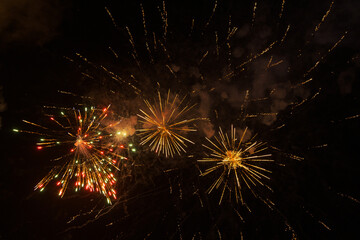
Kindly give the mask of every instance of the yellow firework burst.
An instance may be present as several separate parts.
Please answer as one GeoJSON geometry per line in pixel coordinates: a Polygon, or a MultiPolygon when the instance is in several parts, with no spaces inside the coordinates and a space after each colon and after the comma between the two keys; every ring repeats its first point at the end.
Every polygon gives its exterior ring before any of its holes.
{"type": "Polygon", "coordinates": [[[162,99],[160,92],[158,92],[158,98],[153,105],[148,100],[144,100],[147,107],[146,111],[140,109],[141,114],[137,114],[142,120],[143,128],[139,130],[142,142],[141,145],[148,144],[152,150],[159,154],[163,153],[166,157],[173,156],[176,152],[179,156],[182,152],[185,152],[186,142],[194,144],[194,143],[183,135],[189,132],[197,130],[187,125],[196,120],[196,118],[187,119],[186,117],[188,112],[195,106],[193,105],[188,105],[184,103],[186,96],[181,99],[177,94],[172,98],[169,90],[165,99],[162,99]]]}
{"type": "Polygon", "coordinates": [[[245,186],[257,197],[254,189],[260,186],[266,187],[270,189],[264,182],[264,179],[271,179],[266,175],[272,172],[261,166],[262,162],[272,162],[274,161],[268,158],[272,155],[264,152],[267,148],[263,142],[257,142],[252,139],[246,142],[244,140],[248,128],[246,128],[238,141],[236,137],[236,129],[231,125],[231,133],[230,137],[219,128],[219,136],[215,136],[215,141],[206,138],[210,145],[211,146],[202,145],[210,151],[210,154],[198,162],[208,162],[214,165],[201,174],[202,176],[222,170],[222,172],[219,176],[208,189],[207,192],[209,193],[223,185],[221,196],[219,204],[222,202],[226,189],[235,194],[236,202],[244,203],[243,196],[243,190],[245,186]]]}

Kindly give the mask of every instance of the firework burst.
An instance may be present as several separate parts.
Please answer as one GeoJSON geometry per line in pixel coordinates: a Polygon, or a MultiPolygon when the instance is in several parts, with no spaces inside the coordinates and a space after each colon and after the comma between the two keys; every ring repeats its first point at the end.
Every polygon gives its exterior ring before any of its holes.
{"type": "Polygon", "coordinates": [[[118,124],[118,122],[110,123],[104,120],[108,115],[109,106],[101,110],[91,107],[89,110],[86,106],[83,110],[75,109],[63,109],[60,116],[56,117],[53,115],[49,116],[52,123],[52,127],[47,127],[31,122],[24,120],[24,122],[42,130],[34,132],[14,129],[17,132],[25,132],[40,135],[41,139],[37,144],[37,150],[53,147],[58,147],[69,152],[55,159],[56,162],[65,162],[61,165],[57,165],[35,186],[35,190],[38,189],[43,190],[53,179],[57,179],[56,185],[60,186],[58,196],[63,197],[70,184],[74,183],[76,192],[83,188],[91,192],[98,192],[104,195],[109,203],[111,203],[110,197],[116,200],[116,192],[114,188],[116,181],[113,170],[117,169],[116,164],[118,158],[124,158],[116,153],[113,148],[109,148],[108,143],[114,134],[109,131],[113,126],[118,124]]]}
{"type": "Polygon", "coordinates": [[[219,137],[215,136],[215,142],[207,138],[206,138],[211,145],[212,146],[202,145],[212,152],[206,157],[198,162],[208,162],[215,165],[205,170],[201,175],[204,176],[208,174],[216,172],[218,170],[222,170],[221,174],[212,184],[207,191],[209,193],[223,185],[221,196],[219,204],[222,202],[226,189],[235,194],[236,202],[240,202],[244,205],[243,192],[245,185],[257,198],[257,195],[254,190],[260,185],[269,188],[264,182],[264,179],[271,179],[266,175],[272,172],[258,165],[262,162],[272,162],[274,161],[268,158],[272,155],[264,153],[267,148],[263,142],[257,142],[252,139],[246,142],[244,139],[247,131],[247,127],[244,131],[239,141],[236,136],[236,130],[232,125],[230,139],[227,133],[224,134],[221,128],[219,128],[219,137]]]}
{"type": "Polygon", "coordinates": [[[140,109],[141,114],[138,114],[143,124],[143,128],[138,130],[140,133],[142,145],[148,144],[151,148],[151,150],[159,154],[165,154],[166,157],[170,156],[173,157],[175,153],[181,156],[181,152],[185,152],[186,142],[194,144],[192,141],[182,135],[188,132],[196,131],[197,130],[187,125],[197,120],[195,118],[187,119],[186,115],[195,105],[191,105],[184,104],[185,97],[181,99],[176,94],[171,101],[170,98],[170,90],[169,90],[165,99],[162,98],[160,92],[158,92],[158,100],[152,105],[148,100],[144,100],[147,107],[147,111],[140,109]]]}

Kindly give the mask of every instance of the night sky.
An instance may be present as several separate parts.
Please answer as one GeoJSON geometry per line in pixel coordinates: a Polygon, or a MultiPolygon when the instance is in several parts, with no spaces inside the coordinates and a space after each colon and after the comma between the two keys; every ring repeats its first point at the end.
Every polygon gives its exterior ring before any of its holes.
{"type": "MultiPolygon", "coordinates": [[[[1,0],[0,5],[0,117],[1,157],[0,178],[1,222],[0,239],[242,239],[292,239],[293,231],[297,239],[356,239],[360,237],[358,230],[360,221],[359,165],[360,103],[360,14],[360,2],[355,0],[335,1],[319,30],[314,32],[329,8],[331,1],[286,1],[280,18],[282,0],[257,1],[254,18],[254,1],[220,0],[213,14],[214,1],[166,1],[168,27],[165,41],[163,36],[164,24],[161,18],[163,1],[91,1],[1,0]],[[153,99],[158,89],[188,96],[188,100],[196,105],[193,115],[211,121],[197,123],[198,131],[186,136],[196,143],[188,146],[186,154],[168,158],[156,155],[145,146],[139,146],[131,164],[120,173],[118,187],[119,199],[109,206],[103,195],[70,191],[59,199],[55,184],[51,182],[44,192],[33,191],[35,185],[44,177],[54,164],[50,160],[57,157],[62,149],[36,150],[37,136],[13,132],[13,128],[32,130],[22,119],[46,125],[43,106],[72,107],[81,104],[92,104],[101,108],[110,104],[113,111],[127,118],[134,116],[145,106],[141,98],[153,99]],[[241,129],[248,125],[251,134],[281,150],[272,152],[276,164],[271,167],[271,180],[267,182],[274,192],[260,191],[275,204],[272,210],[248,191],[244,194],[251,211],[227,198],[219,207],[219,191],[208,194],[204,192],[214,180],[211,176],[199,177],[199,170],[205,167],[196,162],[203,157],[205,137],[212,137],[219,127],[229,131],[231,124],[241,129]],[[243,120],[241,115],[246,89],[252,99],[265,98],[274,87],[279,90],[267,100],[247,105],[246,114],[278,112],[277,116],[262,116],[243,120]],[[100,65],[142,90],[139,97],[129,85],[112,78],[100,65]],[[235,68],[264,50],[274,41],[278,41],[272,49],[240,68],[235,68]],[[132,56],[133,52],[126,26],[134,39],[139,67],[132,56]],[[227,41],[230,14],[232,27],[238,27],[231,40],[227,41]],[[152,46],[153,32],[159,40],[156,52],[152,46]],[[141,2],[145,13],[147,36],[144,33],[141,2]],[[270,57],[279,64],[267,69],[270,57]],[[305,74],[319,59],[319,64],[312,72],[305,74]],[[303,157],[302,161],[291,159],[290,154],[303,157]],[[151,56],[145,46],[146,41],[150,42],[151,56]],[[217,54],[215,35],[218,36],[219,54],[217,54]],[[311,77],[312,81],[296,88],[301,83],[311,77]],[[331,51],[327,52],[345,35],[344,39],[331,51]],[[281,41],[288,26],[290,27],[285,39],[281,41]],[[161,50],[161,40],[167,47],[161,50]],[[114,23],[106,10],[111,12],[114,23]]],[[[128,140],[138,143],[140,138],[135,134],[128,140]]]]}

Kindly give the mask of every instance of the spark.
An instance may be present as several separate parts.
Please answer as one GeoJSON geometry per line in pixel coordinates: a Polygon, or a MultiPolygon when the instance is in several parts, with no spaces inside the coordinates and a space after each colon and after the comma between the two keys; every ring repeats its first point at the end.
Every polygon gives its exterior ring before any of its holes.
{"type": "Polygon", "coordinates": [[[358,114],[353,116],[347,117],[344,119],[347,120],[358,118],[360,117],[360,114],[358,114]]]}
{"type": "Polygon", "coordinates": [[[146,25],[145,12],[142,4],[140,4],[140,6],[142,17],[144,33],[145,42],[146,48],[148,52],[150,58],[150,62],[152,63],[154,62],[148,41],[148,33],[146,25]]]}
{"type": "Polygon", "coordinates": [[[212,12],[208,20],[205,25],[204,29],[206,29],[209,25],[216,11],[218,5],[218,1],[216,0],[215,0],[213,10],[212,8],[212,12]]]}
{"type": "Polygon", "coordinates": [[[215,35],[216,49],[216,55],[219,56],[219,42],[218,35],[217,31],[215,31],[215,35]]]}
{"type": "Polygon", "coordinates": [[[286,30],[285,31],[285,32],[280,42],[281,43],[283,43],[287,35],[290,28],[290,25],[288,25],[286,30]]]}
{"type": "Polygon", "coordinates": [[[209,52],[207,50],[204,55],[202,57],[199,62],[200,65],[202,62],[207,56],[209,52]]]}
{"type": "Polygon", "coordinates": [[[113,24],[117,29],[118,27],[115,20],[110,11],[106,6],[105,9],[107,13],[111,19],[113,24]]]}
{"type": "Polygon", "coordinates": [[[189,37],[190,37],[193,32],[195,23],[195,19],[193,17],[190,30],[189,37]]]}
{"type": "Polygon", "coordinates": [[[345,32],[335,44],[329,49],[328,49],[327,53],[326,53],[322,56],[320,58],[310,69],[306,71],[306,74],[305,72],[304,77],[308,76],[314,69],[316,69],[321,62],[322,61],[339,45],[343,40],[347,34],[348,33],[346,30],[345,32]]]}
{"type": "Polygon", "coordinates": [[[313,79],[314,78],[309,78],[311,79],[308,79],[296,85],[291,87],[292,88],[296,88],[304,85],[312,81],[313,79]]]}
{"type": "Polygon", "coordinates": [[[140,63],[138,59],[138,55],[135,47],[135,44],[133,36],[128,26],[125,27],[129,36],[129,41],[132,47],[133,53],[131,54],[134,60],[140,69],[140,63]]]}
{"type": "Polygon", "coordinates": [[[152,105],[148,100],[144,100],[148,110],[146,111],[140,109],[141,114],[137,114],[142,120],[143,128],[138,130],[142,139],[141,145],[149,144],[151,151],[154,151],[160,155],[160,153],[165,154],[166,157],[171,156],[172,158],[176,152],[179,156],[183,152],[185,152],[186,142],[195,144],[190,140],[182,135],[185,133],[195,131],[197,130],[187,125],[198,119],[194,118],[186,118],[187,113],[196,105],[191,105],[184,104],[185,97],[180,99],[177,93],[171,101],[170,91],[169,89],[166,99],[162,99],[160,92],[158,92],[158,100],[152,105]]]}
{"type": "Polygon", "coordinates": [[[210,145],[211,146],[202,145],[210,151],[209,155],[198,162],[206,162],[214,165],[207,169],[200,175],[203,176],[214,173],[218,170],[222,170],[222,172],[218,178],[212,184],[207,191],[210,194],[215,188],[218,189],[222,184],[223,186],[219,203],[220,205],[222,201],[227,188],[231,193],[234,190],[236,201],[244,204],[243,193],[245,186],[257,197],[257,194],[253,191],[260,186],[264,186],[270,189],[264,182],[264,179],[271,179],[266,175],[272,171],[270,171],[259,165],[259,163],[266,162],[274,162],[269,158],[272,154],[260,154],[267,149],[266,143],[253,141],[253,138],[249,141],[245,142],[245,136],[247,131],[247,127],[244,131],[239,141],[238,141],[235,128],[231,125],[231,132],[230,139],[227,133],[224,134],[221,128],[219,128],[219,137],[215,136],[215,141],[206,138],[210,145]],[[234,184],[230,181],[233,180],[234,184]]]}
{"type": "Polygon", "coordinates": [[[110,46],[108,47],[111,52],[113,53],[116,58],[119,58],[118,54],[117,54],[110,46]]]}
{"type": "Polygon", "coordinates": [[[325,20],[329,14],[331,10],[334,3],[334,1],[332,1],[329,8],[325,14],[323,15],[322,19],[318,25],[316,26],[314,31],[317,32],[320,28],[321,25],[325,20]]]}
{"type": "Polygon", "coordinates": [[[280,20],[283,14],[285,2],[285,0],[282,0],[281,9],[279,14],[279,18],[280,20]]]}
{"type": "Polygon", "coordinates": [[[254,4],[252,16],[252,22],[251,20],[252,23],[252,27],[255,21],[256,15],[257,4],[257,1],[255,1],[254,4]]]}
{"type": "Polygon", "coordinates": [[[167,32],[168,26],[168,15],[165,4],[165,1],[163,1],[162,4],[162,9],[159,5],[158,8],[159,12],[161,16],[161,18],[163,22],[163,38],[166,43],[167,32]]]}
{"type": "Polygon", "coordinates": [[[259,57],[263,55],[273,48],[273,46],[278,42],[276,41],[273,42],[266,48],[261,52],[256,54],[252,57],[247,60],[235,68],[239,69],[251,62],[258,58],[259,57]]]}

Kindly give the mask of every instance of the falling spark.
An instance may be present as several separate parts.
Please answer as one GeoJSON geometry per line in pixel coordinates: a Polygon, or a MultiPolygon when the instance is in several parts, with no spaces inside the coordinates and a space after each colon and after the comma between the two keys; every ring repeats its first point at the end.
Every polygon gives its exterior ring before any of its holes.
{"type": "Polygon", "coordinates": [[[109,50],[113,53],[116,58],[118,58],[118,54],[109,46],[109,50]]]}
{"type": "Polygon", "coordinates": [[[142,17],[144,33],[145,41],[145,45],[147,50],[149,54],[151,64],[152,63],[154,62],[154,61],[151,50],[150,51],[150,47],[148,41],[148,33],[146,25],[145,12],[142,4],[140,4],[140,6],[142,17]]]}
{"type": "Polygon", "coordinates": [[[131,54],[133,58],[137,64],[140,69],[140,63],[138,59],[138,55],[136,49],[134,40],[133,35],[132,35],[130,30],[128,26],[125,27],[129,36],[129,41],[132,47],[133,51],[133,53],[131,54]]]}
{"type": "Polygon", "coordinates": [[[195,23],[195,19],[193,17],[190,30],[189,37],[192,35],[194,28],[195,23]]]}
{"type": "Polygon", "coordinates": [[[273,46],[278,42],[276,41],[273,42],[266,48],[261,52],[257,54],[256,53],[253,57],[249,58],[249,59],[238,66],[236,67],[237,69],[241,68],[249,63],[253,61],[259,57],[266,53],[270,50],[271,50],[273,46]]]}
{"type": "Polygon", "coordinates": [[[285,0],[282,0],[281,9],[279,14],[279,18],[280,20],[283,14],[285,2],[285,0]]]}
{"type": "Polygon", "coordinates": [[[329,54],[342,42],[345,37],[347,33],[347,30],[334,45],[329,49],[328,49],[327,53],[322,56],[321,57],[309,70],[308,69],[304,75],[304,77],[308,76],[311,72],[317,68],[321,61],[323,61],[327,56],[329,54]]]}
{"type": "Polygon", "coordinates": [[[209,25],[216,11],[218,3],[217,0],[215,0],[214,6],[211,14],[207,22],[206,23],[204,28],[206,29],[209,25]]]}
{"type": "Polygon", "coordinates": [[[116,28],[118,27],[115,21],[115,20],[112,15],[110,11],[106,6],[105,9],[107,13],[111,19],[113,24],[116,28]]]}
{"type": "Polygon", "coordinates": [[[255,1],[254,4],[252,16],[252,22],[251,20],[252,23],[252,27],[255,21],[256,15],[257,4],[257,1],[255,1]]]}
{"type": "Polygon", "coordinates": [[[360,117],[360,114],[358,114],[353,116],[347,117],[344,119],[347,120],[358,118],[360,117]]]}
{"type": "Polygon", "coordinates": [[[329,14],[331,10],[334,3],[334,1],[332,1],[329,8],[325,14],[323,15],[322,19],[319,24],[315,27],[315,32],[317,32],[320,28],[321,25],[325,20],[329,14]]]}

